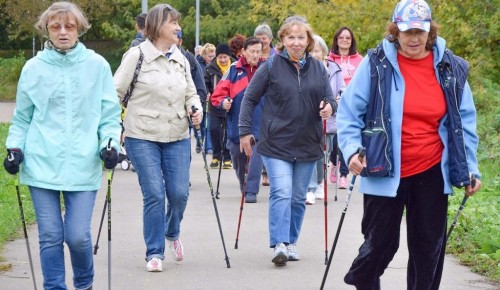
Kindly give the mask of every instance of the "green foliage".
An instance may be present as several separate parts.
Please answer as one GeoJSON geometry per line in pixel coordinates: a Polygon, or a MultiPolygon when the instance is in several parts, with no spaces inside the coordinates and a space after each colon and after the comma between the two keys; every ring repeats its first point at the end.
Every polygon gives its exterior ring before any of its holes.
{"type": "MultiPolygon", "coordinates": [[[[14,239],[21,237],[21,232],[22,226],[14,181],[15,181],[14,177],[6,172],[2,165],[0,172],[0,220],[2,221],[0,224],[0,248],[2,248],[5,242],[14,239]]],[[[29,224],[34,222],[35,219],[33,207],[30,195],[26,186],[20,186],[20,190],[26,222],[29,224]]],[[[0,123],[0,152],[6,152],[5,145],[5,141],[8,130],[8,124],[0,123]]],[[[3,155],[2,155],[2,162],[4,157],[3,155]]]]}
{"type": "Polygon", "coordinates": [[[21,51],[18,55],[12,58],[0,58],[0,75],[2,76],[0,79],[0,92],[4,95],[6,100],[14,100],[16,92],[16,85],[18,80],[20,76],[21,71],[26,61],[25,57],[23,52],[21,51]]]}

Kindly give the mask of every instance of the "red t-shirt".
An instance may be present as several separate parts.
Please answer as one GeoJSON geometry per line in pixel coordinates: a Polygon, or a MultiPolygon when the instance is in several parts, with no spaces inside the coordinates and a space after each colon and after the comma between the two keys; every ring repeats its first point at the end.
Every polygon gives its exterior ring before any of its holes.
{"type": "Polygon", "coordinates": [[[441,159],[444,147],[438,133],[439,122],[444,116],[446,112],[446,104],[444,94],[440,85],[437,79],[433,65],[433,52],[421,59],[410,59],[398,53],[398,61],[400,69],[404,78],[405,87],[402,128],[401,165],[401,177],[408,177],[423,172],[438,163],[441,159]]]}

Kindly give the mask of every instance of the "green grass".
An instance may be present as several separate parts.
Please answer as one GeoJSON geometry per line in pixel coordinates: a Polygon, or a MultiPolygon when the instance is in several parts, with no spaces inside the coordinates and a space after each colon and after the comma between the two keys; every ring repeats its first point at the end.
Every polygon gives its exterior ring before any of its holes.
{"type": "MultiPolygon", "coordinates": [[[[15,177],[7,173],[2,165],[0,172],[0,250],[2,250],[6,242],[23,237],[22,230],[22,225],[20,217],[20,212],[17,197],[15,183],[15,177]]],[[[26,186],[19,186],[26,223],[31,224],[35,222],[35,217],[30,195],[26,186]]],[[[0,152],[6,152],[5,145],[5,140],[8,129],[8,124],[0,123],[0,152]]],[[[11,265],[0,259],[0,271],[10,269],[11,265]]],[[[1,154],[1,159],[3,163],[4,154],[1,154]]]]}

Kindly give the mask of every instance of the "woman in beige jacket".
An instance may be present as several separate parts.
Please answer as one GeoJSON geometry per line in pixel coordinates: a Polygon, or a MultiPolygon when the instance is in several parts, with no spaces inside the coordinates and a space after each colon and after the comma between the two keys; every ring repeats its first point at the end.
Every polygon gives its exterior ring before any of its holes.
{"type": "Polygon", "coordinates": [[[180,239],[180,225],[189,195],[189,167],[191,155],[189,133],[189,118],[196,126],[202,121],[202,107],[191,76],[189,63],[176,46],[178,33],[181,29],[178,23],[180,16],[179,12],[167,4],[158,4],[149,11],[144,32],[146,40],[138,46],[130,49],[123,57],[122,62],[114,77],[119,97],[123,98],[131,82],[141,54],[143,55],[142,63],[135,87],[128,103],[127,112],[124,122],[125,132],[125,145],[128,155],[136,169],[143,194],[143,231],[146,248],[147,272],[162,272],[162,262],[164,258],[165,238],[176,261],[183,260],[183,249],[180,239]],[[165,196],[168,202],[165,214],[165,196]],[[197,108],[196,112],[191,111],[192,106],[197,108]]]}

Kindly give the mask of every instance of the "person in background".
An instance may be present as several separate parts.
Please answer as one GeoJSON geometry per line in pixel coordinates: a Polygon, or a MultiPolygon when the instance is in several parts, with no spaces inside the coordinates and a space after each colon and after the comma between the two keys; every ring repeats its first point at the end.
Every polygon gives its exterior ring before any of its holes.
{"type": "MultiPolygon", "coordinates": [[[[224,169],[230,169],[232,165],[231,157],[229,151],[223,143],[224,142],[223,138],[226,121],[225,117],[226,115],[226,111],[216,107],[209,101],[209,127],[213,151],[212,161],[210,165],[211,168],[219,168],[221,161],[224,169]]],[[[205,74],[205,84],[210,94],[213,93],[217,85],[222,78],[224,74],[228,71],[231,64],[235,60],[231,57],[232,53],[227,44],[219,44],[216,48],[216,56],[208,66],[207,66],[205,74]]]]}
{"type": "MultiPolygon", "coordinates": [[[[200,98],[201,103],[203,108],[207,98],[207,90],[205,86],[204,77],[204,73],[200,65],[193,54],[182,47],[183,41],[183,35],[182,30],[177,33],[178,41],[177,45],[179,49],[189,62],[191,70],[190,71],[197,93],[200,98]]],[[[198,136],[198,130],[194,130],[194,134],[196,142],[196,149],[195,149],[197,153],[201,152],[201,148],[202,144],[200,144],[198,136]]],[[[203,140],[204,133],[202,129],[201,132],[201,139],[203,140]]],[[[191,131],[191,125],[190,128],[191,131]]]]}
{"type": "Polygon", "coordinates": [[[102,174],[101,158],[106,168],[111,170],[116,166],[120,147],[120,107],[114,86],[110,67],[105,59],[80,43],[78,38],[90,28],[90,24],[78,6],[67,2],[54,2],[40,16],[35,27],[42,37],[49,39],[44,43],[44,49],[26,63],[22,70],[18,85],[15,110],[6,141],[9,156],[4,160],[4,168],[11,174],[18,174],[21,165],[20,183],[28,186],[35,211],[38,229],[41,265],[44,289],[66,289],[64,243],[68,245],[73,273],[73,286],[77,289],[92,289],[94,278],[94,266],[92,249],[91,226],[92,215],[97,191],[101,186],[102,174]],[[64,213],[61,208],[61,194],[63,199],[64,213]]]}
{"type": "MultiPolygon", "coordinates": [[[[240,190],[246,189],[244,193],[246,203],[256,203],[259,190],[260,177],[262,169],[262,160],[260,154],[255,153],[250,157],[248,165],[248,171],[245,189],[243,186],[245,179],[245,168],[247,161],[247,156],[240,149],[240,145],[238,123],[241,104],[245,90],[258,68],[262,63],[261,55],[263,46],[259,39],[255,37],[250,37],[245,40],[242,51],[242,55],[239,60],[231,65],[228,73],[224,75],[211,96],[212,104],[228,112],[227,119],[227,147],[230,153],[233,166],[240,184],[240,190]]],[[[258,144],[259,138],[260,115],[264,101],[262,98],[254,112],[253,118],[256,120],[253,124],[252,131],[256,144],[258,144]]]]}
{"type": "Polygon", "coordinates": [[[133,47],[138,45],[144,41],[145,39],[143,35],[143,31],[145,27],[145,23],[147,15],[147,13],[142,13],[138,15],[137,15],[135,19],[136,21],[135,28],[137,32],[136,36],[135,36],[134,40],[131,41],[130,47],[133,47]]]}
{"type": "Polygon", "coordinates": [[[446,46],[446,41],[438,35],[438,26],[432,18],[430,6],[424,0],[403,0],[397,4],[381,45],[363,60],[341,99],[337,119],[340,146],[352,175],[362,174],[358,190],[363,193],[363,208],[362,231],[365,240],[344,279],[346,283],[360,289],[381,289],[380,278],[398,250],[402,217],[405,215],[408,246],[407,290],[439,290],[445,257],[448,201],[448,196],[453,193],[452,186],[465,188],[465,194],[471,196],[479,190],[481,185],[477,159],[478,137],[476,133],[476,112],[470,87],[466,79],[468,68],[467,62],[451,53],[446,46]],[[372,146],[369,142],[378,136],[372,134],[365,136],[362,131],[371,129],[372,124],[377,126],[373,130],[384,129],[388,139],[385,147],[378,142],[372,146]],[[369,113],[368,107],[380,101],[380,97],[390,103],[382,112],[369,113]],[[383,119],[380,125],[368,120],[380,115],[386,116],[391,120],[383,119]],[[359,161],[358,149],[361,145],[366,147],[366,157],[359,161]],[[371,66],[381,73],[372,77],[371,66]],[[370,90],[373,81],[378,84],[370,90]],[[373,66],[370,60],[376,59],[373,66]]]}
{"type": "MultiPolygon", "coordinates": [[[[338,29],[335,33],[333,37],[332,47],[327,59],[336,63],[341,67],[344,81],[346,86],[348,86],[355,72],[357,67],[363,58],[357,51],[357,46],[355,37],[352,31],[349,27],[344,26],[338,29]]],[[[347,189],[348,185],[347,177],[349,170],[343,159],[342,153],[339,149],[331,151],[334,153],[330,155],[331,168],[330,175],[330,181],[333,183],[337,182],[337,166],[339,166],[340,177],[338,181],[338,188],[343,189],[347,189]],[[337,162],[337,153],[338,155],[338,165],[337,162]]],[[[338,148],[337,138],[334,138],[334,148],[338,148]]]]}
{"type": "Polygon", "coordinates": [[[274,47],[272,43],[273,39],[273,34],[271,29],[269,25],[265,23],[262,23],[255,28],[254,32],[254,36],[260,39],[260,40],[263,44],[263,48],[262,57],[265,61],[266,60],[271,56],[278,52],[277,51],[275,47],[274,47]]]}
{"type": "Polygon", "coordinates": [[[203,48],[203,46],[199,45],[197,45],[196,47],[195,45],[194,52],[195,57],[199,56],[200,55],[203,48]]]}
{"type": "MultiPolygon", "coordinates": [[[[209,131],[207,121],[208,123],[209,95],[207,89],[207,98],[204,100],[202,100],[203,110],[203,119],[201,125],[201,130],[202,138],[204,141],[204,149],[206,154],[213,154],[211,139],[209,131]]],[[[211,43],[207,43],[201,48],[200,55],[196,56],[196,58],[201,68],[205,80],[206,68],[213,60],[215,56],[216,47],[211,43]]],[[[199,149],[197,146],[196,151],[197,153],[201,152],[201,146],[199,149]]]]}
{"type": "Polygon", "coordinates": [[[322,118],[330,118],[336,105],[324,65],[312,57],[309,52],[314,48],[313,32],[309,24],[299,17],[292,16],[285,20],[278,33],[280,43],[278,47],[279,53],[266,61],[256,72],[245,92],[241,107],[239,123],[240,145],[247,156],[252,156],[253,150],[251,140],[255,138],[251,132],[254,122],[253,113],[264,95],[265,103],[262,109],[260,128],[260,140],[256,149],[261,155],[270,179],[269,218],[270,246],[274,251],[272,262],[277,266],[284,266],[289,261],[296,261],[300,259],[296,247],[305,211],[306,190],[317,160],[323,156],[323,151],[320,145],[322,133],[322,118]]]}
{"type": "MultiPolygon", "coordinates": [[[[329,50],[323,38],[318,35],[313,35],[315,45],[311,52],[311,56],[323,63],[326,68],[331,88],[335,96],[338,96],[340,90],[345,87],[341,72],[339,65],[334,62],[328,61],[325,59],[329,50]]],[[[314,204],[316,199],[324,199],[324,187],[327,184],[323,184],[324,177],[324,156],[318,160],[312,174],[308,187],[306,197],[306,204],[310,205],[314,204]]],[[[326,155],[329,156],[333,148],[333,141],[336,130],[335,114],[326,120],[326,155]]],[[[324,146],[322,142],[320,146],[324,146]]]]}
{"type": "Polygon", "coordinates": [[[146,40],[138,46],[129,49],[124,55],[121,63],[114,76],[114,82],[119,97],[123,98],[132,80],[135,68],[141,52],[145,55],[135,88],[128,102],[128,111],[124,121],[126,150],[136,169],[143,196],[143,234],[146,247],[146,270],[150,272],[162,272],[166,238],[170,252],[176,261],[184,260],[184,250],[180,238],[180,226],[189,196],[189,167],[191,156],[189,128],[190,118],[194,126],[200,124],[202,117],[202,107],[190,71],[190,64],[177,46],[178,40],[180,13],[169,4],[158,4],[149,10],[144,32],[146,40]],[[194,105],[196,112],[191,109],[194,105]]]}
{"type": "Polygon", "coordinates": [[[231,57],[236,60],[237,60],[241,57],[242,53],[243,45],[245,41],[246,37],[240,34],[236,34],[228,41],[228,45],[231,50],[232,54],[231,57]]]}
{"type": "MultiPolygon", "coordinates": [[[[277,53],[277,49],[273,46],[272,42],[273,38],[273,34],[271,29],[269,25],[265,23],[262,23],[255,28],[254,32],[254,36],[260,39],[263,44],[262,59],[266,60],[273,55],[277,53]]],[[[270,186],[269,179],[265,166],[263,166],[262,175],[262,185],[266,186],[270,186]]]]}

